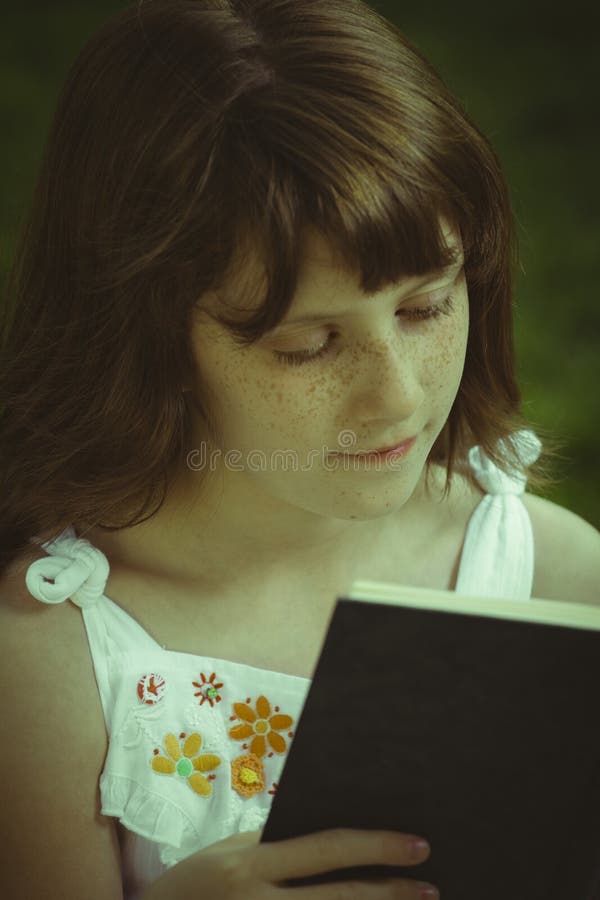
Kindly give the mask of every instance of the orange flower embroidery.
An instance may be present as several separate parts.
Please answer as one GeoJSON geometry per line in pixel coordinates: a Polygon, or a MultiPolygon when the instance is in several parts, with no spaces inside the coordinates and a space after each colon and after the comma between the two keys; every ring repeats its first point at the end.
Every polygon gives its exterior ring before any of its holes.
{"type": "MultiPolygon", "coordinates": [[[[242,724],[234,725],[229,732],[229,736],[236,740],[242,740],[254,735],[250,744],[250,752],[261,759],[267,751],[266,740],[274,752],[283,753],[286,749],[286,740],[277,732],[287,729],[293,724],[293,720],[290,716],[281,714],[271,716],[271,706],[266,697],[260,696],[256,702],[256,712],[248,705],[251,698],[247,698],[246,703],[233,703],[233,709],[237,715],[229,717],[232,722],[236,717],[242,720],[242,724]]],[[[275,712],[279,713],[279,707],[275,707],[275,712]]],[[[293,737],[293,732],[289,732],[289,737],[293,737]]],[[[244,744],[244,749],[248,746],[244,744]]]]}
{"type": "Polygon", "coordinates": [[[251,752],[250,754],[239,757],[231,762],[232,787],[243,796],[250,797],[263,791],[265,787],[264,772],[262,764],[259,758],[251,752]]]}
{"type": "Polygon", "coordinates": [[[199,703],[200,707],[207,699],[212,709],[215,702],[221,702],[221,697],[218,692],[219,688],[223,687],[223,683],[215,683],[216,673],[212,673],[208,680],[205,675],[202,671],[200,674],[201,682],[192,681],[193,686],[201,689],[193,694],[196,697],[201,696],[199,703]]]}
{"type": "Polygon", "coordinates": [[[158,749],[153,750],[155,755],[151,762],[153,770],[160,774],[176,774],[187,779],[189,785],[196,793],[207,798],[212,792],[210,781],[215,779],[216,775],[205,776],[199,773],[213,770],[221,764],[221,758],[211,753],[198,754],[203,742],[200,734],[196,732],[186,737],[185,733],[180,734],[179,739],[172,733],[167,734],[164,740],[164,747],[167,755],[163,757],[158,749]]]}
{"type": "Polygon", "coordinates": [[[161,675],[154,673],[144,675],[140,678],[137,684],[137,695],[142,702],[149,705],[153,705],[162,700],[166,689],[166,681],[161,675]]]}

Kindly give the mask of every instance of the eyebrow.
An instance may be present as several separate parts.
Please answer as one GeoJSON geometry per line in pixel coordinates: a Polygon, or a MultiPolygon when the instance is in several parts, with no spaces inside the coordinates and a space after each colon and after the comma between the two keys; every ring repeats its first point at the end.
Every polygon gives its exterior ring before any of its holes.
{"type": "MultiPolygon", "coordinates": [[[[284,319],[279,326],[272,330],[274,334],[293,325],[302,324],[307,324],[325,321],[353,314],[353,310],[336,312],[334,311],[326,313],[301,316],[291,319],[284,319]]],[[[443,269],[428,274],[417,281],[409,293],[413,294],[416,289],[431,283],[439,279],[456,271],[457,273],[464,266],[464,256],[459,254],[457,262],[443,269]]]]}

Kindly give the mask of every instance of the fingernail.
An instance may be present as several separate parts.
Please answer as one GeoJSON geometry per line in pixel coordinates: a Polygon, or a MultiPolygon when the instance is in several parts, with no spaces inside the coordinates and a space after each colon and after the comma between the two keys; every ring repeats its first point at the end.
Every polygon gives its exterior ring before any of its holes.
{"type": "Polygon", "coordinates": [[[413,855],[418,858],[422,857],[425,853],[430,851],[430,844],[424,839],[421,838],[417,839],[413,839],[410,844],[413,855]]]}
{"type": "Polygon", "coordinates": [[[438,900],[440,895],[438,889],[431,884],[423,883],[418,883],[418,887],[420,888],[420,895],[423,900],[438,900]]]}

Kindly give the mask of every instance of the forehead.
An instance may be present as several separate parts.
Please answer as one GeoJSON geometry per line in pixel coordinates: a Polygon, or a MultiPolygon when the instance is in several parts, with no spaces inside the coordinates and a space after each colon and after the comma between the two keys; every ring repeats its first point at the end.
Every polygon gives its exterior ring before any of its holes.
{"type": "MultiPolygon", "coordinates": [[[[267,275],[264,265],[248,247],[239,254],[219,289],[207,291],[197,302],[196,311],[201,314],[205,312],[214,317],[224,310],[236,320],[238,314],[242,319],[260,307],[267,288],[267,275]]],[[[325,288],[354,283],[356,276],[348,272],[343,261],[336,256],[332,244],[314,227],[308,225],[303,234],[303,252],[298,274],[296,298],[315,288],[315,282],[325,288]]],[[[439,223],[443,237],[448,246],[463,250],[460,234],[444,216],[440,215],[439,223]]]]}

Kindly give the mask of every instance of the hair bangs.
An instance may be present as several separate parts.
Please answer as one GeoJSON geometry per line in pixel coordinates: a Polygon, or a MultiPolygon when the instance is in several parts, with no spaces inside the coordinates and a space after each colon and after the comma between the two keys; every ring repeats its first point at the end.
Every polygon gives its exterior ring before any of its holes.
{"type": "MultiPolygon", "coordinates": [[[[253,344],[278,325],[290,310],[297,288],[301,271],[306,264],[309,237],[315,235],[325,239],[336,269],[350,274],[367,298],[408,278],[439,272],[458,262],[465,250],[457,215],[435,194],[424,196],[399,177],[393,189],[383,184],[372,170],[359,171],[362,189],[345,198],[335,183],[301,184],[287,168],[278,180],[281,187],[266,216],[258,211],[267,209],[267,199],[254,184],[253,201],[245,213],[233,218],[240,226],[235,238],[236,254],[229,271],[212,293],[220,302],[212,307],[211,317],[230,332],[236,344],[243,347],[253,344]],[[365,196],[371,196],[370,204],[360,200],[365,196]]],[[[239,192],[248,202],[249,192],[239,192]]]]}
{"type": "MultiPolygon", "coordinates": [[[[219,235],[225,252],[218,255],[221,267],[214,272],[212,316],[243,346],[254,343],[279,323],[290,309],[305,259],[308,236],[313,230],[326,240],[336,264],[356,279],[366,297],[408,278],[442,270],[457,260],[457,250],[447,245],[441,220],[462,244],[467,269],[477,234],[481,258],[489,260],[489,272],[496,270],[505,249],[501,238],[492,253],[486,238],[497,230],[497,185],[486,177],[482,157],[472,143],[473,133],[427,62],[421,57],[422,71],[406,61],[419,52],[390,23],[369,9],[382,28],[380,57],[373,57],[373,47],[365,32],[365,5],[358,3],[331,3],[331,15],[338,15],[334,53],[327,37],[322,3],[309,1],[303,5],[303,28],[312,35],[310,55],[293,39],[279,43],[277,53],[255,55],[255,47],[245,49],[252,62],[252,89],[237,98],[223,121],[214,163],[211,203],[213,210],[212,233],[219,235]],[[432,85],[445,93],[443,104],[436,97],[432,85]]],[[[254,9],[263,37],[269,39],[269,20],[261,20],[261,2],[254,9]]],[[[208,198],[202,195],[197,201],[206,208],[208,198]]]]}

